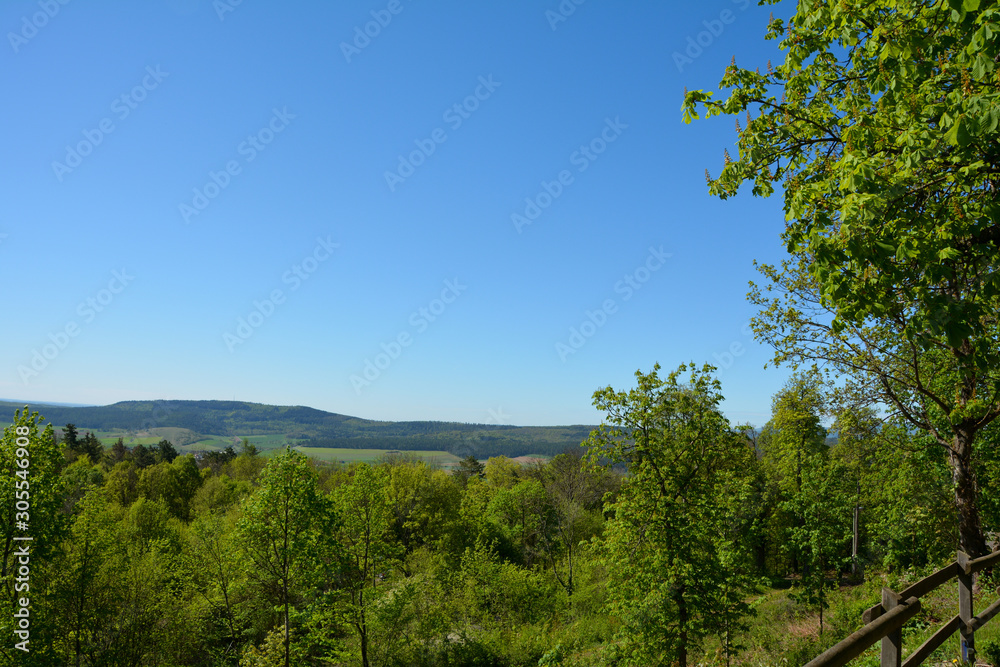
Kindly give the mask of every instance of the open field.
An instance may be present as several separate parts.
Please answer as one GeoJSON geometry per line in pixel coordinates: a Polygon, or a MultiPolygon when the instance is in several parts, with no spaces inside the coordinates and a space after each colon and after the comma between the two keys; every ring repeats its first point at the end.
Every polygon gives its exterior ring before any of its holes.
{"type": "MultiPolygon", "coordinates": [[[[109,431],[97,430],[93,432],[102,442],[105,446],[109,447],[121,437],[125,445],[130,447],[140,444],[148,446],[155,444],[165,439],[178,447],[195,443],[204,437],[186,428],[174,427],[159,427],[146,430],[132,431],[113,430],[109,431]]],[[[91,429],[78,428],[79,435],[82,436],[91,429]]]]}
{"type": "MultiPolygon", "coordinates": [[[[180,453],[221,450],[231,445],[238,452],[244,436],[266,456],[270,456],[287,444],[292,444],[297,450],[317,459],[325,461],[336,461],[348,464],[356,462],[375,462],[390,452],[398,452],[404,455],[413,456],[430,464],[450,468],[457,465],[462,458],[444,450],[402,450],[383,448],[344,448],[296,446],[296,439],[283,434],[243,435],[228,435],[201,434],[188,429],[176,427],[161,427],[142,431],[102,430],[92,431],[108,449],[121,437],[129,449],[139,444],[149,447],[165,439],[171,442],[180,453]]],[[[540,454],[528,454],[512,459],[522,465],[550,460],[552,455],[540,454]]],[[[80,429],[81,435],[90,429],[80,429]]]]}
{"type": "MultiPolygon", "coordinates": [[[[355,462],[374,462],[390,451],[396,450],[374,449],[318,448],[310,447],[296,447],[295,449],[311,457],[325,461],[336,461],[349,464],[355,462]]],[[[452,467],[458,464],[460,458],[446,451],[407,451],[399,453],[407,456],[411,455],[430,464],[435,464],[444,467],[452,467]]]]}
{"type": "Polygon", "coordinates": [[[237,447],[232,438],[224,437],[210,437],[187,445],[177,447],[178,451],[186,453],[190,452],[203,451],[221,450],[228,446],[237,447]]]}
{"type": "MultiPolygon", "coordinates": [[[[137,432],[109,431],[94,431],[95,435],[109,448],[120,436],[126,446],[131,447],[141,444],[147,447],[158,443],[163,439],[167,439],[181,452],[221,450],[230,445],[238,450],[244,436],[261,451],[281,448],[288,440],[284,434],[236,436],[205,435],[197,434],[187,429],[172,427],[163,427],[137,432]]],[[[85,428],[81,434],[86,432],[85,428]]]]}

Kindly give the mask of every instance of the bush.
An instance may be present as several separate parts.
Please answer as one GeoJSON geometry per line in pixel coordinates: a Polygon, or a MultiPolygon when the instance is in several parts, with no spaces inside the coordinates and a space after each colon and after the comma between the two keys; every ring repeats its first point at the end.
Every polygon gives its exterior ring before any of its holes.
{"type": "Polygon", "coordinates": [[[996,667],[1000,664],[1000,641],[994,640],[988,640],[980,643],[977,648],[978,658],[996,667]]]}

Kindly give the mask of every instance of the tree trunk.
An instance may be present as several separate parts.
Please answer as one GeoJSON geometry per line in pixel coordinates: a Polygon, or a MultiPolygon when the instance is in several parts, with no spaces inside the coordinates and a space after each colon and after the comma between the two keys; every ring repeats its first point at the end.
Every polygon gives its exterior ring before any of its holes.
{"type": "Polygon", "coordinates": [[[679,641],[677,652],[678,663],[679,667],[687,667],[688,620],[688,612],[686,602],[684,598],[684,585],[677,586],[675,594],[675,601],[678,607],[679,641]]]}
{"type": "Polygon", "coordinates": [[[573,550],[571,540],[568,546],[568,573],[567,582],[568,584],[567,589],[568,597],[572,597],[573,591],[573,550]]]}
{"type": "Polygon", "coordinates": [[[859,574],[860,569],[859,562],[860,540],[860,516],[861,506],[860,504],[861,490],[860,480],[857,485],[858,489],[858,494],[853,513],[852,557],[851,572],[853,576],[859,574]]]}
{"type": "Polygon", "coordinates": [[[949,457],[949,462],[952,472],[955,500],[959,521],[959,548],[973,558],[986,555],[989,551],[982,529],[978,504],[978,484],[971,463],[972,447],[976,432],[970,429],[957,428],[949,457]]]}
{"type": "Polygon", "coordinates": [[[359,592],[358,601],[359,614],[357,626],[359,634],[362,662],[362,667],[369,667],[368,648],[368,640],[366,618],[364,607],[364,594],[363,589],[359,592]]]}
{"type": "Polygon", "coordinates": [[[289,605],[286,591],[284,610],[284,661],[285,667],[290,667],[290,649],[289,626],[289,605]]]}

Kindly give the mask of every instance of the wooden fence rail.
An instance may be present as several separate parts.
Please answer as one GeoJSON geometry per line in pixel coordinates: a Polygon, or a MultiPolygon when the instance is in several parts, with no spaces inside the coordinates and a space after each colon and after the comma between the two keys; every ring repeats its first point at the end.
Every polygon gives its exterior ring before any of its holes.
{"type": "Polygon", "coordinates": [[[916,667],[958,630],[962,636],[961,647],[963,661],[975,660],[974,633],[1000,612],[1000,599],[993,603],[978,616],[973,616],[972,601],[972,575],[984,569],[1000,562],[1000,550],[973,560],[960,550],[957,555],[956,561],[913,584],[898,594],[887,588],[882,588],[882,601],[863,612],[862,620],[866,625],[809,662],[805,667],[841,667],[860,655],[881,639],[881,667],[916,667]],[[910,655],[905,662],[901,661],[903,625],[921,610],[920,598],[956,577],[959,583],[959,612],[910,655]]]}

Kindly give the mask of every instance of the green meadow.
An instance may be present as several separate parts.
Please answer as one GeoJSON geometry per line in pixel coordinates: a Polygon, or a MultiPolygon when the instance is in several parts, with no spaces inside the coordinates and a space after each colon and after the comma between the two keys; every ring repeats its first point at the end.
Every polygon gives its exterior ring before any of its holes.
{"type": "MultiPolygon", "coordinates": [[[[380,459],[390,452],[394,452],[397,450],[372,449],[320,448],[310,447],[295,447],[295,449],[313,458],[324,461],[344,463],[348,464],[358,462],[374,462],[380,459]]],[[[415,451],[397,452],[404,456],[411,456],[429,464],[450,467],[456,465],[462,459],[446,451],[415,451]]]]}

